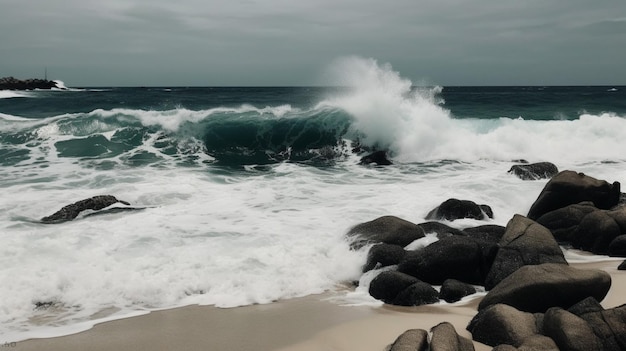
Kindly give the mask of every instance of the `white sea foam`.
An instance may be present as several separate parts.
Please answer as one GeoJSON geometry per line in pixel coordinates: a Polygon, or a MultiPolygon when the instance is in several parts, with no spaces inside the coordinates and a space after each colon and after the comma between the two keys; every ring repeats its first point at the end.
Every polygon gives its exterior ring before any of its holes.
{"type": "Polygon", "coordinates": [[[582,114],[577,120],[529,121],[518,119],[502,118],[498,120],[455,119],[436,98],[439,88],[411,90],[411,81],[403,78],[387,64],[379,65],[375,60],[356,57],[350,57],[338,61],[332,68],[338,83],[353,88],[349,93],[331,98],[324,102],[324,106],[335,106],[344,110],[354,117],[353,132],[362,136],[361,140],[364,144],[390,150],[396,159],[403,162],[420,162],[450,159],[471,162],[483,159],[499,160],[503,161],[524,158],[531,160],[556,160],[568,165],[586,161],[625,160],[623,144],[626,139],[626,117],[608,113],[597,115],[582,114]]]}
{"type": "Polygon", "coordinates": [[[27,92],[20,91],[20,92],[8,90],[0,90],[0,99],[15,98],[20,98],[31,97],[31,95],[27,92]]]}

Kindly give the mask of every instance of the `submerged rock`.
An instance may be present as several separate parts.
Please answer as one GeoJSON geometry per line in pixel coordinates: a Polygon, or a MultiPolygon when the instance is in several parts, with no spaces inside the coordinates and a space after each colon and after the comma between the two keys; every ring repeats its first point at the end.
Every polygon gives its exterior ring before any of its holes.
{"type": "Polygon", "coordinates": [[[63,207],[60,210],[49,216],[43,217],[41,220],[42,223],[49,223],[47,224],[69,221],[77,217],[82,211],[90,209],[93,210],[100,210],[116,203],[121,203],[126,205],[130,205],[128,202],[120,200],[110,195],[99,195],[83,200],[74,203],[63,207]]]}
{"type": "Polygon", "coordinates": [[[440,222],[431,221],[418,224],[417,225],[423,229],[425,234],[436,234],[438,239],[455,235],[461,235],[459,236],[467,235],[463,231],[449,226],[440,222]]]}
{"type": "Polygon", "coordinates": [[[387,165],[392,165],[393,163],[388,159],[386,151],[376,151],[366,156],[365,156],[360,159],[360,163],[361,165],[365,165],[374,163],[380,166],[387,165]]]}
{"type": "Polygon", "coordinates": [[[521,164],[513,165],[508,172],[515,175],[523,180],[529,180],[548,179],[552,177],[558,173],[558,168],[553,163],[547,162],[538,162],[540,163],[526,164],[521,164]]]}

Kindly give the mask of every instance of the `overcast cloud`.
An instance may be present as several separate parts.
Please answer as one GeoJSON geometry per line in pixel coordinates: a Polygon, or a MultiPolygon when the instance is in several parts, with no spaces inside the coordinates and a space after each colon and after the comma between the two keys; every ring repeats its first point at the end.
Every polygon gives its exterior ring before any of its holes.
{"type": "Polygon", "coordinates": [[[135,86],[296,85],[317,85],[326,83],[320,78],[328,64],[338,57],[356,55],[390,63],[400,74],[416,83],[447,85],[557,85],[626,84],[626,7],[623,0],[590,1],[586,0],[476,0],[472,1],[450,0],[333,0],[176,0],[53,0],[0,0],[0,76],[32,77],[43,75],[44,66],[48,68],[49,78],[64,80],[68,86],[135,86]]]}

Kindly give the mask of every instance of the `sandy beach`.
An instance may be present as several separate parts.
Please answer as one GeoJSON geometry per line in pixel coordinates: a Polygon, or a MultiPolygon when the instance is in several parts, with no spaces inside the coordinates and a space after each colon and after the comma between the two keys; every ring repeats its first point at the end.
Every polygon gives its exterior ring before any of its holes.
{"type": "MultiPolygon", "coordinates": [[[[374,307],[368,306],[342,306],[331,300],[328,293],[281,301],[270,304],[224,309],[207,306],[194,306],[158,311],[146,315],[102,323],[87,331],[63,337],[22,341],[11,344],[10,348],[16,350],[76,351],[83,350],[152,350],[243,350],[315,351],[324,350],[348,351],[352,350],[381,351],[405,330],[413,328],[429,329],[443,321],[451,322],[462,336],[471,337],[465,328],[475,314],[479,299],[460,304],[429,305],[409,308],[389,306],[374,307]]],[[[602,303],[605,308],[615,307],[626,303],[626,272],[615,269],[620,261],[609,260],[600,262],[572,264],[576,267],[603,269],[610,273],[613,279],[610,292],[602,303]]],[[[487,345],[475,343],[476,351],[491,350],[487,345]]]]}

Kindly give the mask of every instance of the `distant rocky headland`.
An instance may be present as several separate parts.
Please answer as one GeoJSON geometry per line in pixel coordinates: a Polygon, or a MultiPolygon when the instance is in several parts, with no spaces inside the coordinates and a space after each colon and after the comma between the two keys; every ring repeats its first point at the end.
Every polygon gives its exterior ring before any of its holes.
{"type": "Polygon", "coordinates": [[[32,79],[20,80],[13,77],[5,77],[0,79],[0,90],[24,90],[45,89],[60,88],[55,81],[48,80],[44,79],[32,79]]]}

